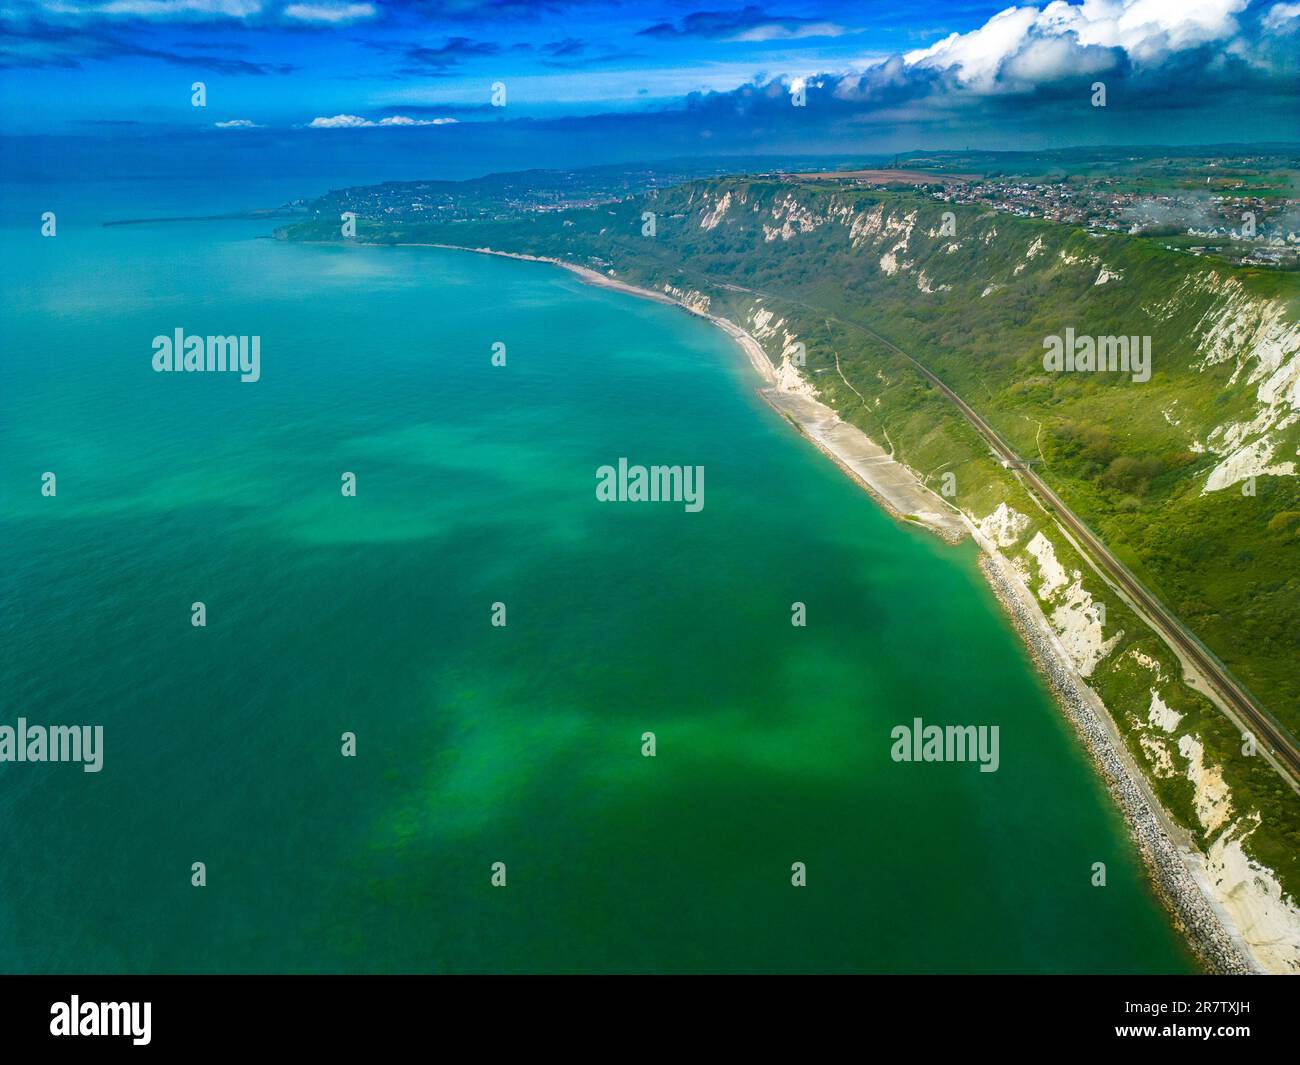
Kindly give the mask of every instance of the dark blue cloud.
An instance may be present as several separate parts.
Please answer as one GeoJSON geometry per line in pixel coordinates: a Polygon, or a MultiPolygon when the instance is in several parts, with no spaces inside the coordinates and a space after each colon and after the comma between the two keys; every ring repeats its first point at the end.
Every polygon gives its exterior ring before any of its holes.
{"type": "Polygon", "coordinates": [[[72,27],[35,21],[19,23],[0,18],[0,68],[37,68],[46,67],[76,69],[85,61],[110,61],[123,58],[145,58],[173,65],[225,74],[258,76],[290,73],[296,68],[290,63],[257,62],[235,57],[149,46],[129,39],[128,32],[97,26],[72,27]]]}
{"type": "Polygon", "coordinates": [[[520,21],[538,21],[574,8],[593,7],[618,7],[617,0],[381,0],[381,6],[387,17],[399,19],[410,17],[432,24],[463,23],[496,23],[520,21]]]}
{"type": "Polygon", "coordinates": [[[567,57],[579,55],[588,49],[587,42],[571,37],[567,37],[563,39],[550,42],[542,46],[542,51],[553,57],[567,57]]]}
{"type": "Polygon", "coordinates": [[[842,29],[824,18],[770,15],[760,7],[751,5],[736,11],[699,11],[688,14],[677,23],[663,21],[641,29],[637,35],[663,39],[690,37],[710,39],[733,39],[747,35],[752,39],[786,39],[795,37],[838,34],[842,29]]]}
{"type": "Polygon", "coordinates": [[[489,41],[478,41],[459,36],[447,38],[440,46],[412,46],[404,49],[403,56],[413,70],[429,69],[444,71],[469,59],[497,55],[501,50],[500,44],[489,41]]]}

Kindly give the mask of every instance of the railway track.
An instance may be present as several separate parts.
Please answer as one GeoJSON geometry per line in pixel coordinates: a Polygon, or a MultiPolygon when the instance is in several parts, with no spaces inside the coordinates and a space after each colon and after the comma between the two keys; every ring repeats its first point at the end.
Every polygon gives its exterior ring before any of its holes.
{"type": "Polygon", "coordinates": [[[1300,792],[1300,752],[1292,735],[1203,647],[1178,618],[1161,604],[1031,467],[954,391],[917,359],[868,327],[827,314],[820,309],[792,297],[724,283],[723,288],[796,305],[847,328],[858,330],[908,361],[954,405],[1000,459],[1065,531],[1074,537],[1090,566],[1122,594],[1184,664],[1192,667],[1209,690],[1204,692],[1239,728],[1254,735],[1257,749],[1293,790],[1300,792]]]}
{"type": "Polygon", "coordinates": [[[953,404],[1005,464],[1065,530],[1075,537],[1096,570],[1123,591],[1161,638],[1184,660],[1191,663],[1238,726],[1254,733],[1257,747],[1292,787],[1300,790],[1300,754],[1292,737],[1202,645],[1125,566],[1023,459],[956,393],[924,365],[896,345],[866,327],[834,318],[841,325],[858,329],[907,360],[953,404]]]}

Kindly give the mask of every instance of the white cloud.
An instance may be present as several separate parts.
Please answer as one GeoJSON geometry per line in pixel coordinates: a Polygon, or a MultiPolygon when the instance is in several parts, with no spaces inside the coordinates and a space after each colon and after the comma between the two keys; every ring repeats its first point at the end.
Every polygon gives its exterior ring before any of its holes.
{"type": "Polygon", "coordinates": [[[763,42],[777,40],[793,40],[816,37],[838,37],[847,32],[844,27],[830,22],[821,22],[787,25],[775,21],[746,29],[725,39],[735,42],[763,42]]]}
{"type": "Polygon", "coordinates": [[[345,114],[340,114],[329,117],[316,117],[308,124],[310,128],[355,128],[375,125],[370,120],[357,116],[345,114]]]}
{"type": "Polygon", "coordinates": [[[415,119],[405,116],[398,115],[380,119],[379,125],[418,126],[455,124],[458,120],[448,117],[442,117],[431,119],[415,119]]]}
{"type": "Polygon", "coordinates": [[[360,116],[344,114],[327,117],[316,117],[308,124],[308,128],[367,128],[387,126],[436,126],[456,123],[457,119],[451,118],[417,119],[400,115],[383,118],[377,122],[360,116]]]}
{"type": "Polygon", "coordinates": [[[233,120],[219,121],[214,124],[216,128],[229,129],[262,128],[262,126],[247,119],[231,119],[233,120]]]}
{"type": "Polygon", "coordinates": [[[963,84],[974,86],[991,85],[1003,61],[1021,45],[1039,17],[1039,12],[1029,8],[1008,8],[993,17],[981,27],[965,34],[953,33],[928,48],[907,53],[903,57],[906,65],[923,67],[954,68],[958,78],[963,84]]]}
{"type": "Polygon", "coordinates": [[[377,7],[372,3],[293,3],[284,7],[283,15],[288,18],[300,21],[336,24],[374,17],[377,13],[377,7]]]}
{"type": "Polygon", "coordinates": [[[1286,24],[1300,18],[1300,3],[1279,3],[1272,6],[1263,20],[1263,26],[1268,30],[1272,31],[1279,30],[1286,24]]]}
{"type": "MultiPolygon", "coordinates": [[[[79,16],[119,16],[181,21],[189,19],[225,17],[244,20],[262,14],[267,7],[262,0],[105,0],[40,0],[39,6],[49,13],[79,16]]],[[[377,3],[366,0],[303,0],[283,5],[280,14],[293,21],[323,24],[342,24],[376,17],[379,12],[377,3]]]]}
{"type": "Polygon", "coordinates": [[[1096,74],[1117,64],[1122,52],[1134,65],[1157,65],[1172,53],[1207,44],[1230,41],[1240,32],[1235,16],[1246,9],[1250,0],[1085,0],[1081,3],[1053,0],[1043,8],[1013,7],[999,12],[978,29],[962,34],[954,33],[927,48],[904,54],[906,66],[948,72],[961,87],[977,92],[991,92],[1056,79],[1063,76],[1096,74]]]}
{"type": "Polygon", "coordinates": [[[227,17],[241,19],[261,13],[262,7],[261,0],[110,0],[110,2],[92,9],[95,13],[166,19],[190,16],[227,17]]]}

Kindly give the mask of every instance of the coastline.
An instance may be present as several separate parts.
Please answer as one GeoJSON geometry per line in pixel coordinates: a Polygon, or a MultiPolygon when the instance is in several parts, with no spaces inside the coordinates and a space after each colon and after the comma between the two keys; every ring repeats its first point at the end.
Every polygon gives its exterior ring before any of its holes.
{"type": "Polygon", "coordinates": [[[738,324],[674,297],[612,278],[589,268],[548,257],[445,244],[406,244],[396,246],[425,247],[472,252],[558,266],[578,276],[585,283],[670,305],[707,320],[729,335],[739,346],[764,384],[757,391],[761,398],[870,495],[883,509],[902,522],[921,525],[953,545],[962,541],[968,534],[965,520],[959,512],[921,482],[919,477],[832,409],[807,391],[782,387],[781,379],[759,342],[738,324]]]}
{"type": "Polygon", "coordinates": [[[1269,972],[1250,949],[1238,923],[1216,895],[1205,855],[1194,845],[1188,832],[1172,820],[1132,759],[1106,706],[1078,673],[1031,591],[1023,584],[997,546],[979,532],[972,520],[921,483],[920,478],[807,391],[781,387],[782,378],[757,340],[740,325],[669,295],[629,284],[560,259],[457,245],[404,243],[395,245],[471,252],[559,266],[589,284],[675,306],[711,322],[735,340],[765,385],[757,393],[896,519],[922,525],[951,544],[971,535],[980,548],[979,567],[1065,717],[1070,723],[1123,816],[1156,893],[1178,930],[1207,971],[1224,974],[1261,974],[1269,972]]]}
{"type": "Polygon", "coordinates": [[[1255,960],[1234,921],[1213,894],[1204,857],[1195,848],[1186,830],[1175,824],[1151,790],[1126,748],[1105,704],[1081,678],[1030,590],[1019,580],[1008,560],[971,525],[971,532],[982,548],[978,564],[1013,627],[1022,639],[1035,666],[1087,752],[1102,781],[1121,812],[1144,863],[1153,888],[1197,958],[1211,973],[1233,975],[1262,974],[1267,971],[1255,960]]]}

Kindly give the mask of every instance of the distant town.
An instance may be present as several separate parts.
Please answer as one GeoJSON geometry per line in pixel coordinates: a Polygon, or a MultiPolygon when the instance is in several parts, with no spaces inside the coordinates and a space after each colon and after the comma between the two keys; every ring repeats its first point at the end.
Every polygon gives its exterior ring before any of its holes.
{"type": "Polygon", "coordinates": [[[1174,193],[1154,195],[1123,190],[1118,179],[1069,180],[1030,182],[1013,179],[988,179],[968,184],[947,183],[933,195],[946,203],[981,204],[1023,217],[1036,217],[1098,231],[1122,232],[1132,235],[1200,238],[1200,243],[1181,242],[1166,245],[1196,255],[1212,254],[1237,261],[1267,266],[1300,263],[1300,198],[1277,199],[1254,195],[1213,194],[1204,196],[1174,193]]]}
{"type": "Polygon", "coordinates": [[[1208,155],[1169,156],[1076,152],[1072,154],[987,153],[918,155],[895,159],[890,166],[874,169],[828,168],[823,160],[720,160],[656,166],[608,166],[569,171],[537,170],[488,176],[467,181],[414,181],[336,190],[306,206],[310,213],[325,217],[348,209],[365,218],[397,221],[477,222],[498,220],[523,213],[542,213],[605,205],[697,178],[739,173],[863,187],[914,187],[945,203],[985,205],[994,210],[1102,232],[1124,233],[1158,240],[1165,248],[1245,264],[1289,269],[1300,268],[1300,159],[1293,155],[1232,157],[1208,155]]]}

